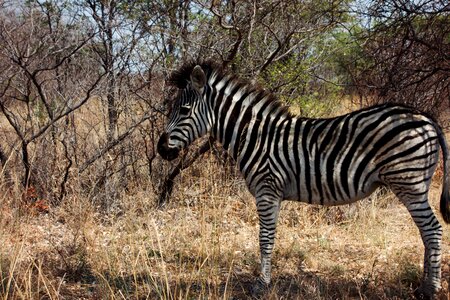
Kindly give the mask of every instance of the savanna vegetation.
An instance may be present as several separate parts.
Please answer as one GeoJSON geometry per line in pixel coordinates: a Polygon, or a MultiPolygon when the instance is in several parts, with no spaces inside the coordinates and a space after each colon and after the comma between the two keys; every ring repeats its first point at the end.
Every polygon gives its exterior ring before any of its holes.
{"type": "MultiPolygon", "coordinates": [[[[8,299],[247,299],[258,265],[258,220],[253,199],[230,158],[207,138],[199,141],[171,164],[157,156],[155,146],[166,120],[173,89],[164,81],[172,71],[188,60],[212,59],[227,69],[273,92],[295,112],[306,117],[329,117],[380,102],[400,102],[424,111],[436,118],[450,139],[450,7],[446,1],[434,0],[408,1],[295,0],[277,1],[142,0],[136,1],[106,0],[82,0],[18,1],[0,0],[0,298],[8,299]]],[[[418,231],[406,211],[390,192],[381,189],[366,200],[347,206],[328,208],[283,202],[274,257],[273,284],[267,296],[271,299],[407,299],[420,282],[423,249],[418,231]]],[[[448,299],[450,278],[450,229],[444,222],[442,286],[437,299],[448,299]]],[[[430,201],[437,212],[443,176],[441,164],[435,176],[430,201]]]]}

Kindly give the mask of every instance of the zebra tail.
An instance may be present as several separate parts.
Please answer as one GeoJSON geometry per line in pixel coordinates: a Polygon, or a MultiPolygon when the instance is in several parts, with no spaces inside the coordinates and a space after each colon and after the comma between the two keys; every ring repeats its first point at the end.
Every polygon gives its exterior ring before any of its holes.
{"type": "Polygon", "coordinates": [[[436,124],[435,126],[438,132],[439,143],[441,147],[443,155],[443,187],[440,202],[440,208],[443,218],[446,223],[450,223],[450,162],[449,151],[445,136],[440,126],[436,124]]]}

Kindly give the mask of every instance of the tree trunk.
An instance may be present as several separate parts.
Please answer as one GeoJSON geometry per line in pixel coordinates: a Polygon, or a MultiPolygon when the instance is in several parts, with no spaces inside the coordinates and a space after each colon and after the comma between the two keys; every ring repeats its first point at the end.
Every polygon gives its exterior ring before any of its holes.
{"type": "Polygon", "coordinates": [[[23,179],[22,184],[25,188],[25,189],[29,187],[28,186],[32,185],[31,170],[29,160],[29,156],[27,146],[28,148],[28,144],[26,141],[22,141],[22,162],[24,166],[24,175],[23,179]]]}

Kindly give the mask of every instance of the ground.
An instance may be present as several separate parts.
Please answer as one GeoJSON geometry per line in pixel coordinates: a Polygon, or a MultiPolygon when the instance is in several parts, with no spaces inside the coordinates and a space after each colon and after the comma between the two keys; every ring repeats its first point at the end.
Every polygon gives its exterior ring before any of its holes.
{"type": "MultiPolygon", "coordinates": [[[[206,170],[215,170],[215,160],[206,158],[204,162],[183,175],[171,203],[161,211],[154,207],[155,194],[144,189],[123,194],[123,202],[117,210],[106,214],[101,213],[85,199],[73,197],[58,207],[51,207],[46,211],[30,210],[15,206],[4,196],[0,226],[0,257],[1,277],[0,294],[5,299],[103,299],[107,298],[140,299],[248,299],[252,282],[259,269],[257,216],[253,199],[240,179],[223,178],[223,174],[206,170]]],[[[423,248],[418,232],[406,210],[391,193],[380,190],[367,199],[351,205],[331,208],[320,208],[292,202],[284,202],[281,211],[273,263],[273,285],[267,297],[271,299],[404,299],[412,297],[412,292],[419,284],[422,266],[423,248]]],[[[448,299],[450,251],[450,228],[438,216],[444,227],[442,289],[437,299],[448,299]]],[[[437,213],[442,178],[435,178],[430,195],[433,208],[437,213]]]]}
{"type": "MultiPolygon", "coordinates": [[[[106,213],[104,208],[94,206],[87,195],[72,193],[60,205],[47,207],[47,203],[36,203],[32,206],[23,204],[24,193],[18,187],[0,188],[0,299],[244,299],[248,299],[252,283],[259,270],[258,221],[254,199],[247,191],[240,177],[217,171],[220,166],[213,157],[205,156],[193,166],[183,172],[178,180],[170,203],[162,210],[155,207],[156,197],[151,182],[144,182],[123,192],[106,213]]],[[[273,284],[265,298],[272,299],[408,299],[419,285],[423,264],[423,246],[417,229],[407,211],[391,193],[385,190],[378,190],[369,198],[350,205],[330,208],[318,207],[292,202],[284,202],[281,210],[273,260],[273,284]]],[[[442,187],[442,163],[434,176],[429,197],[433,208],[443,226],[442,289],[436,297],[441,300],[449,300],[450,262],[450,226],[444,223],[439,211],[439,200],[442,187]]],[[[447,123],[447,140],[450,140],[447,123]]]]}

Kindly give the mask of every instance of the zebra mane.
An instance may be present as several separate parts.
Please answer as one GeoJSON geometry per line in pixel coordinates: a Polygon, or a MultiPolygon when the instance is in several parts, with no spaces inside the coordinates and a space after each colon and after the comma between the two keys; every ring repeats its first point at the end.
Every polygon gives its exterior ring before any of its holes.
{"type": "Polygon", "coordinates": [[[257,98],[266,101],[274,103],[282,112],[292,117],[292,114],[284,103],[278,100],[276,96],[259,85],[254,83],[247,79],[239,78],[237,75],[225,70],[221,65],[211,60],[199,61],[192,60],[185,63],[176,70],[171,73],[167,80],[168,84],[180,89],[184,89],[189,81],[192,71],[196,65],[200,65],[205,73],[206,77],[209,78],[213,75],[217,78],[222,78],[227,77],[228,81],[232,81],[234,85],[240,87],[238,88],[246,89],[247,93],[254,93],[258,95],[257,98]]]}
{"type": "Polygon", "coordinates": [[[176,70],[171,73],[167,81],[169,85],[174,86],[180,89],[184,89],[186,86],[188,81],[190,81],[190,76],[193,70],[196,65],[200,65],[205,73],[207,78],[213,73],[220,75],[224,75],[223,67],[216,63],[211,60],[199,61],[190,60],[184,64],[176,70]]]}

